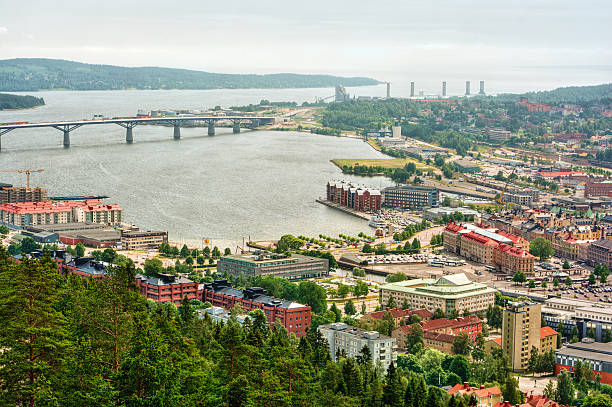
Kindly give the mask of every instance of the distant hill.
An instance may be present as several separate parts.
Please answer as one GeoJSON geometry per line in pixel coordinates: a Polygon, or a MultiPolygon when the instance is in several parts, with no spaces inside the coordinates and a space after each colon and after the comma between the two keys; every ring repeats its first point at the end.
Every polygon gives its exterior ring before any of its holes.
{"type": "Polygon", "coordinates": [[[39,98],[32,96],[24,96],[0,93],[0,110],[11,109],[17,109],[30,108],[43,105],[45,104],[43,98],[39,98]]]}
{"type": "Polygon", "coordinates": [[[527,97],[531,102],[550,103],[565,102],[570,103],[593,102],[606,99],[612,100],[612,84],[601,84],[603,85],[585,86],[575,86],[558,88],[550,91],[546,91],[530,92],[522,94],[502,94],[497,97],[501,99],[516,100],[520,97],[527,97]]]}
{"type": "Polygon", "coordinates": [[[360,77],[339,77],[328,75],[311,75],[286,73],[259,75],[251,74],[223,74],[181,69],[153,67],[140,67],[132,68],[108,65],[95,65],[63,60],[47,59],[21,59],[0,60],[0,91],[29,91],[61,89],[74,90],[110,90],[133,89],[229,89],[252,88],[299,88],[332,87],[337,85],[352,86],[363,86],[380,84],[376,79],[360,77]]]}

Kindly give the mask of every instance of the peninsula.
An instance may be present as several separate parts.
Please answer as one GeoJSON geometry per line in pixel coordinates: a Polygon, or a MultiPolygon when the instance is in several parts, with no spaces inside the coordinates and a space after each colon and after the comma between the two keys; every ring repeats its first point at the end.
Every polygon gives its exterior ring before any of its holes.
{"type": "Polygon", "coordinates": [[[188,89],[192,90],[215,89],[278,88],[308,88],[341,86],[361,86],[376,85],[381,83],[374,79],[362,77],[341,77],[329,75],[315,75],[283,73],[259,75],[255,74],[225,74],[183,69],[152,67],[126,67],[88,64],[64,60],[35,58],[19,58],[15,59],[0,60],[0,91],[76,90],[171,89],[188,89]]]}
{"type": "Polygon", "coordinates": [[[25,96],[9,94],[0,93],[0,110],[25,109],[40,106],[45,104],[44,100],[45,99],[27,95],[25,96]]]}

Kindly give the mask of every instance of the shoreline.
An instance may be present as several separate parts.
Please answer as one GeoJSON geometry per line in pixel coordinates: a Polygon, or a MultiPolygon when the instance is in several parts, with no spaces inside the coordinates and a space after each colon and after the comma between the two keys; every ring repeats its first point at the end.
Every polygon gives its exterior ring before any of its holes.
{"type": "Polygon", "coordinates": [[[29,110],[33,110],[41,107],[46,106],[46,102],[45,104],[29,107],[22,108],[8,109],[0,109],[0,112],[9,111],[18,111],[29,110]]]}

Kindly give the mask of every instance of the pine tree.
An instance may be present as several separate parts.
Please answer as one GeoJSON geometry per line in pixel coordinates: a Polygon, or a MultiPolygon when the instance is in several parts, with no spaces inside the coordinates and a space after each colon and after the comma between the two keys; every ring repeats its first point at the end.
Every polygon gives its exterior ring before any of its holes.
{"type": "Polygon", "coordinates": [[[561,404],[569,405],[573,402],[575,389],[574,388],[573,382],[571,377],[567,370],[563,369],[557,377],[557,387],[554,400],[561,404]]]}
{"type": "Polygon", "coordinates": [[[403,402],[404,396],[400,377],[397,372],[393,362],[392,361],[387,371],[386,380],[383,389],[383,400],[385,404],[390,407],[399,407],[403,406],[403,402]]]}
{"type": "Polygon", "coordinates": [[[54,375],[63,367],[64,351],[67,345],[64,325],[65,321],[61,313],[56,309],[62,296],[62,289],[58,286],[59,276],[51,259],[46,257],[38,261],[25,258],[19,263],[15,263],[8,259],[8,255],[5,249],[0,246],[0,318],[2,325],[0,332],[0,343],[2,347],[0,354],[0,405],[26,405],[33,406],[37,403],[44,403],[44,399],[52,398],[54,375]]]}
{"type": "Polygon", "coordinates": [[[522,394],[518,388],[518,381],[510,375],[507,375],[503,387],[503,393],[502,391],[503,400],[511,403],[512,404],[518,404],[522,402],[522,394]]]}
{"type": "Polygon", "coordinates": [[[345,394],[352,397],[361,395],[363,390],[362,384],[362,376],[360,371],[358,367],[355,363],[352,358],[347,358],[349,359],[345,359],[341,370],[346,392],[345,394]]]}

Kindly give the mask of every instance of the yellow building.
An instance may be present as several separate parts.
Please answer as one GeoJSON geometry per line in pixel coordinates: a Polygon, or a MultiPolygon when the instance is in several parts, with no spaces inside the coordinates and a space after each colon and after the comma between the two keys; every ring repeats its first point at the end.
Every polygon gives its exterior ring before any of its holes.
{"type": "Polygon", "coordinates": [[[537,304],[530,302],[522,302],[520,303],[512,303],[503,311],[502,330],[502,349],[510,364],[513,371],[526,371],[532,347],[540,348],[541,308],[541,304],[537,304]]]}

